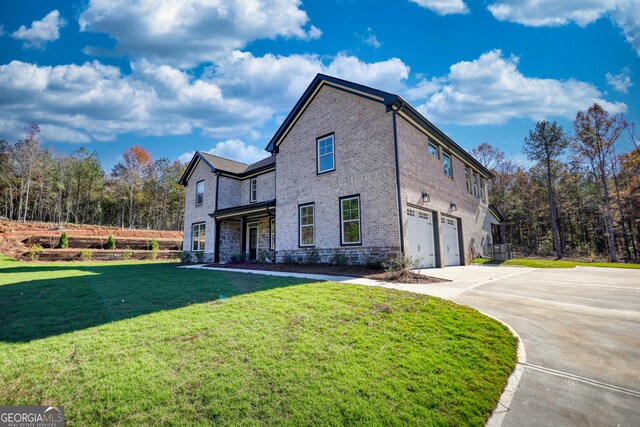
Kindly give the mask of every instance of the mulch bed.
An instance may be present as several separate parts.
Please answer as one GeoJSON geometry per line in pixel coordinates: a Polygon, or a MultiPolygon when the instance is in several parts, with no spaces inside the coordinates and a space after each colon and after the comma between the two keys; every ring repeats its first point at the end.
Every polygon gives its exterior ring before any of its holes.
{"type": "Polygon", "coordinates": [[[388,273],[381,269],[370,268],[362,265],[352,265],[342,266],[327,264],[295,264],[247,262],[248,263],[207,264],[211,267],[224,268],[231,268],[251,270],[261,270],[325,275],[346,276],[364,278],[394,283],[428,284],[449,282],[449,280],[418,274],[410,271],[406,272],[392,273],[388,273]]]}

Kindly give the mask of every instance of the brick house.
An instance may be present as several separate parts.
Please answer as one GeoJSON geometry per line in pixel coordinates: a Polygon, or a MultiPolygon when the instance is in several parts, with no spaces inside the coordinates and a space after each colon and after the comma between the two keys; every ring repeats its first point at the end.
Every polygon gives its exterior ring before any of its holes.
{"type": "Polygon", "coordinates": [[[500,215],[489,207],[486,180],[492,177],[489,171],[399,96],[329,76],[318,74],[274,135],[266,149],[272,156],[250,165],[199,152],[195,154],[180,181],[186,188],[184,248],[203,253],[204,259],[226,262],[239,257],[280,262],[292,259],[330,261],[338,254],[355,263],[386,259],[404,253],[420,257],[422,267],[439,267],[469,263],[475,255],[485,253],[500,215]]]}

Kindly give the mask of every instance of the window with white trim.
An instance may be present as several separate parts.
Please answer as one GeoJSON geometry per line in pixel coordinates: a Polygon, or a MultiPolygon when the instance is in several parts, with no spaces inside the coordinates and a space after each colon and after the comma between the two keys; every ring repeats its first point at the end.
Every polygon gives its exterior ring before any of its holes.
{"type": "Polygon", "coordinates": [[[480,196],[482,201],[486,201],[485,184],[485,179],[481,177],[480,180],[480,196]]]}
{"type": "Polygon", "coordinates": [[[341,211],[341,242],[346,245],[351,244],[361,244],[360,211],[360,196],[354,196],[340,199],[341,211]]]}
{"type": "Polygon", "coordinates": [[[465,167],[465,175],[466,189],[467,193],[472,194],[471,179],[471,172],[469,168],[467,167],[465,167]]]}
{"type": "Polygon", "coordinates": [[[301,205],[299,208],[299,227],[300,225],[299,234],[299,246],[313,246],[315,243],[315,235],[315,226],[314,225],[315,217],[314,213],[315,209],[313,204],[306,205],[301,205]]]}
{"type": "Polygon", "coordinates": [[[257,201],[257,176],[256,178],[252,178],[250,181],[250,202],[253,203],[257,201]]]}
{"type": "Polygon", "coordinates": [[[201,205],[203,204],[204,194],[204,180],[203,180],[196,182],[196,205],[201,205]]]}
{"type": "Polygon", "coordinates": [[[442,157],[443,163],[443,171],[445,175],[451,178],[452,176],[452,169],[451,158],[450,154],[446,153],[443,153],[442,157]]]}
{"type": "Polygon", "coordinates": [[[192,251],[204,251],[205,247],[205,223],[192,224],[192,251]]]}
{"type": "Polygon", "coordinates": [[[276,233],[275,222],[275,218],[272,218],[270,222],[270,249],[273,250],[275,249],[276,233]]]}
{"type": "Polygon", "coordinates": [[[475,171],[473,174],[473,195],[477,197],[480,197],[478,189],[478,175],[475,171]]]}
{"type": "Polygon", "coordinates": [[[328,135],[317,140],[317,170],[319,174],[335,170],[334,145],[334,135],[328,135]]]}
{"type": "Polygon", "coordinates": [[[434,157],[439,158],[439,154],[438,147],[435,143],[431,142],[429,142],[428,150],[430,154],[432,154],[434,157]]]}

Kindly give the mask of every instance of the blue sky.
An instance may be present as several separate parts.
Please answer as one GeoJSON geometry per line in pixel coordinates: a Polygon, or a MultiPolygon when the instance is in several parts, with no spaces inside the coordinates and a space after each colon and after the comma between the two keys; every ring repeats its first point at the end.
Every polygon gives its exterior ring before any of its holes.
{"type": "Polygon", "coordinates": [[[570,132],[576,112],[597,101],[611,112],[624,112],[634,122],[640,122],[640,0],[564,0],[486,0],[309,1],[283,0],[186,0],[182,2],[159,0],[93,0],[73,1],[0,1],[0,137],[16,142],[29,122],[41,125],[43,142],[59,152],[70,152],[82,146],[98,152],[106,168],[112,166],[124,150],[134,144],[147,148],[155,158],[185,159],[196,149],[250,162],[265,156],[263,149],[284,117],[318,71],[400,94],[467,150],[488,141],[520,161],[522,140],[537,119],[557,120],[570,132]]]}

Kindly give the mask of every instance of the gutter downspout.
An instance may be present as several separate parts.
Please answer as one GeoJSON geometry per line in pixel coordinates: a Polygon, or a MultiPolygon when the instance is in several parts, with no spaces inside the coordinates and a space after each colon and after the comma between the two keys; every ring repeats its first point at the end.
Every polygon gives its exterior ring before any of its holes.
{"type": "Polygon", "coordinates": [[[393,120],[394,142],[396,172],[397,195],[400,238],[400,248],[403,255],[405,254],[405,240],[404,235],[403,212],[400,177],[399,154],[398,134],[397,127],[397,112],[401,110],[404,106],[404,101],[400,98],[401,106],[397,109],[393,109],[393,120]]]}
{"type": "MultiPolygon", "coordinates": [[[[220,249],[220,221],[216,217],[214,220],[215,233],[214,248],[214,262],[218,263],[220,260],[219,247],[220,249]]],[[[218,210],[219,186],[220,177],[220,173],[216,171],[216,187],[215,206],[214,213],[218,210]]]]}

